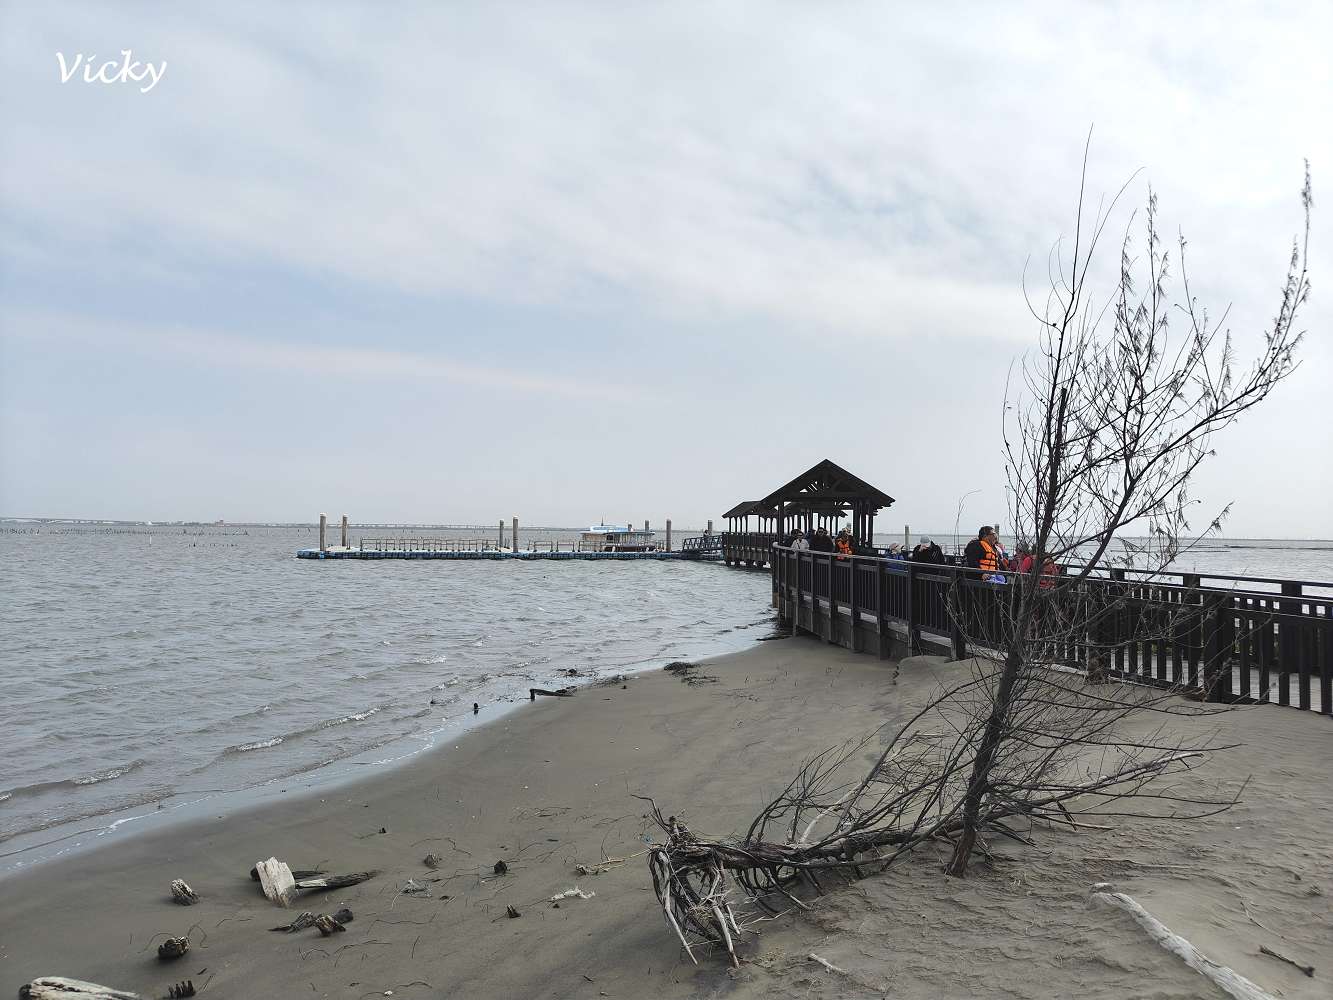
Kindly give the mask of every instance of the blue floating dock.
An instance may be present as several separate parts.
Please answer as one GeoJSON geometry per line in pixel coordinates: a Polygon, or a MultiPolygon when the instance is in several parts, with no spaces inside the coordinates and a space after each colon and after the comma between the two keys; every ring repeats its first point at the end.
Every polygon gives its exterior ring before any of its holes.
{"type": "Polygon", "coordinates": [[[448,551],[429,549],[364,550],[353,548],[332,548],[321,551],[317,549],[299,549],[296,554],[300,559],[355,559],[360,560],[393,559],[478,560],[698,560],[698,553],[670,552],[635,552],[519,551],[448,551]]]}

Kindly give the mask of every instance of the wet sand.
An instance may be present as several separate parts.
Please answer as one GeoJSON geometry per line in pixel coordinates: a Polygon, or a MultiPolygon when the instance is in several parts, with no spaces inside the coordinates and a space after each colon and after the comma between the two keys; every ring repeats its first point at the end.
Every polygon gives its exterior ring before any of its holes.
{"type": "Polygon", "coordinates": [[[891,664],[799,637],[703,663],[708,682],[689,684],[663,671],[537,703],[464,735],[446,747],[356,784],[155,832],[0,881],[0,994],[42,974],[82,978],[153,997],[189,977],[206,997],[561,997],[1066,997],[1205,997],[1219,995],[1207,981],[1151,942],[1125,913],[1088,904],[1091,883],[1112,882],[1215,959],[1285,997],[1328,997],[1333,939],[1333,723],[1309,713],[1269,706],[1176,725],[1204,725],[1247,747],[1218,757],[1190,779],[1225,788],[1255,776],[1238,809],[1188,824],[1133,819],[1111,831],[1035,831],[1036,848],[1006,847],[964,880],[947,879],[930,851],[815,902],[813,912],[774,920],[746,945],[747,962],[733,972],[720,957],[692,966],[662,918],[641,853],[656,835],[634,793],[650,795],[701,833],[719,837],[741,829],[805,757],[913,711],[939,681],[967,668],[931,656],[891,664]],[[272,854],[299,868],[382,869],[370,882],[278,909],[263,898],[247,870],[272,854]],[[314,928],[290,935],[268,931],[306,908],[328,913],[345,904],[356,914],[346,933],[324,939],[314,928]],[[190,934],[194,948],[179,962],[158,963],[155,946],[168,934],[190,934]],[[1315,979],[1258,953],[1261,943],[1317,967],[1315,979]],[[192,908],[170,902],[171,879],[184,878],[203,898],[192,908]],[[551,904],[548,897],[577,885],[594,897],[551,904]],[[592,876],[574,870],[610,859],[630,859],[592,876]],[[429,896],[399,892],[410,877],[425,883],[429,896]],[[831,973],[808,959],[813,951],[845,972],[831,973]],[[442,858],[436,871],[421,862],[429,852],[442,858]]]}

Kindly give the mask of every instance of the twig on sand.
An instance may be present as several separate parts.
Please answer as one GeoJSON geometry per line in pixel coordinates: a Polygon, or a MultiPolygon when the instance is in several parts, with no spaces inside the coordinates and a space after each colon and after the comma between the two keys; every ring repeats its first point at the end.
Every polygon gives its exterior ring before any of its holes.
{"type": "Polygon", "coordinates": [[[807,957],[810,960],[825,968],[829,972],[845,976],[851,975],[845,970],[832,964],[812,951],[807,957]]]}
{"type": "Polygon", "coordinates": [[[1180,958],[1188,965],[1236,1000],[1276,1000],[1273,996],[1233,970],[1211,960],[1187,940],[1173,932],[1150,914],[1131,897],[1123,893],[1094,892],[1092,897],[1095,901],[1115,906],[1129,913],[1155,943],[1180,958]]]}
{"type": "Polygon", "coordinates": [[[1308,977],[1313,978],[1315,969],[1313,965],[1304,965],[1266,946],[1260,945],[1260,953],[1274,958],[1291,965],[1298,969],[1308,977]]]}

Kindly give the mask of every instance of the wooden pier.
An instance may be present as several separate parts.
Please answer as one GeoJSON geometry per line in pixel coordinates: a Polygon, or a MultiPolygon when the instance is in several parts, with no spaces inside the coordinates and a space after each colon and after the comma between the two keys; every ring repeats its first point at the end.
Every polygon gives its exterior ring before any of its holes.
{"type": "Polygon", "coordinates": [[[475,560],[694,560],[699,556],[686,551],[624,552],[601,552],[558,550],[551,548],[513,551],[508,549],[463,548],[455,549],[425,545],[419,547],[405,546],[384,549],[331,547],[326,549],[302,549],[297,551],[297,559],[340,559],[363,560],[394,559],[475,560]]]}
{"type": "MultiPolygon", "coordinates": [[[[1202,700],[1223,703],[1268,703],[1311,710],[1333,718],[1333,583],[1165,573],[1135,575],[1132,571],[1109,568],[1080,582],[1073,600],[1111,610],[1096,634],[1069,638],[1048,654],[1052,664],[1088,671],[1094,650],[1112,650],[1104,672],[1117,679],[1180,690],[1202,700]]],[[[966,608],[969,634],[988,638],[990,647],[1001,645],[1017,592],[1016,584],[995,585],[966,568],[868,556],[840,555],[774,546],[771,557],[774,604],[786,624],[852,650],[897,658],[926,650],[960,659],[968,655],[967,641],[950,611],[951,592],[956,606],[966,608]]]]}

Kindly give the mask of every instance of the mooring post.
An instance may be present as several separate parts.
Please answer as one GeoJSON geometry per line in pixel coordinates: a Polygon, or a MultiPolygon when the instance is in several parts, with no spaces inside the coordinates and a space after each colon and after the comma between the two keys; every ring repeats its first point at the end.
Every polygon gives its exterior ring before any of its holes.
{"type": "Polygon", "coordinates": [[[347,514],[343,514],[341,520],[341,547],[345,549],[348,547],[348,529],[349,527],[347,514]]]}
{"type": "Polygon", "coordinates": [[[515,515],[512,519],[511,546],[514,553],[519,552],[519,518],[515,515]]]}
{"type": "Polygon", "coordinates": [[[713,535],[713,522],[711,519],[707,521],[706,535],[713,535]]]}
{"type": "Polygon", "coordinates": [[[319,518],[319,551],[324,553],[327,549],[326,542],[327,513],[320,513],[319,518]]]}
{"type": "Polygon", "coordinates": [[[498,540],[497,542],[498,548],[503,549],[504,543],[505,524],[503,519],[499,520],[498,540]]]}
{"type": "Polygon", "coordinates": [[[904,525],[904,538],[903,545],[905,549],[910,549],[910,525],[904,525]]]}
{"type": "Polygon", "coordinates": [[[665,551],[669,552],[672,551],[671,546],[672,538],[671,540],[672,521],[668,518],[665,523],[665,551]]]}

